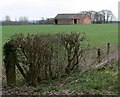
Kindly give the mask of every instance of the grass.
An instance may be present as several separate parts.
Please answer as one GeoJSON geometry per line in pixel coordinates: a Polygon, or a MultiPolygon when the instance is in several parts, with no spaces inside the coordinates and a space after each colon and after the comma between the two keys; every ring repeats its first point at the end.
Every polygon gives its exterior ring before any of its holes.
{"type": "Polygon", "coordinates": [[[98,69],[85,72],[83,75],[79,75],[78,73],[73,74],[70,76],[60,79],[56,81],[56,79],[53,83],[53,81],[49,81],[48,85],[46,86],[42,85],[37,87],[36,90],[38,92],[47,93],[55,91],[57,92],[58,91],[63,91],[68,90],[70,94],[71,92],[75,93],[79,93],[83,92],[83,93],[85,92],[91,94],[98,94],[102,95],[111,94],[117,95],[118,91],[118,81],[117,83],[118,79],[117,76],[118,72],[117,69],[117,65],[115,64],[111,65],[113,66],[108,66],[101,69],[98,69]]]}
{"type": "Polygon", "coordinates": [[[112,43],[117,43],[118,37],[117,38],[118,34],[118,28],[117,24],[93,24],[91,25],[35,25],[27,26],[29,25],[19,26],[3,26],[2,29],[3,27],[2,33],[3,41],[2,39],[3,43],[3,44],[9,39],[10,39],[11,36],[16,33],[18,34],[19,33],[23,33],[25,35],[29,34],[27,33],[34,34],[39,34],[37,33],[44,34],[50,33],[52,34],[60,32],[60,33],[63,32],[69,33],[70,32],[85,32],[87,36],[87,38],[90,44],[93,45],[97,46],[105,44],[109,42],[112,43]]]}
{"type": "MultiPolygon", "coordinates": [[[[23,78],[21,76],[17,81],[17,85],[19,88],[19,90],[18,89],[16,91],[21,91],[24,92],[29,92],[29,90],[30,90],[32,94],[37,93],[35,92],[42,94],[49,94],[54,93],[60,95],[64,94],[69,95],[70,93],[77,94],[86,94],[93,95],[91,94],[98,95],[117,95],[118,93],[118,74],[117,63],[115,62],[116,63],[111,63],[114,65],[104,67],[99,69],[92,70],[84,72],[82,75],[77,72],[78,73],[72,73],[71,75],[62,77],[62,78],[51,80],[44,80],[36,87],[30,87],[24,86],[25,82],[23,78]]],[[[16,88],[13,88],[12,91],[15,91],[15,90],[16,88]]]]}

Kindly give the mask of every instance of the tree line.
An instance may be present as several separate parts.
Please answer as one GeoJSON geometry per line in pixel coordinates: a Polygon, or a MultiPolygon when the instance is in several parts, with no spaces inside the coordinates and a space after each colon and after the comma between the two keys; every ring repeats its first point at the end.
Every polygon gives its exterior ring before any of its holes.
{"type": "MultiPolygon", "coordinates": [[[[112,11],[108,10],[94,11],[90,10],[92,11],[82,11],[79,13],[77,14],[87,15],[91,17],[91,20],[93,24],[96,23],[94,24],[109,23],[113,23],[117,20],[115,16],[113,15],[112,11]]],[[[34,20],[30,22],[27,16],[22,16],[18,18],[18,20],[15,19],[15,21],[11,21],[11,17],[8,15],[6,16],[5,17],[4,21],[2,21],[2,24],[5,25],[21,25],[19,24],[24,25],[24,24],[28,25],[33,24],[31,25],[44,24],[54,24],[54,18],[46,18],[45,20],[43,16],[40,20],[34,20]]]]}
{"type": "Polygon", "coordinates": [[[96,11],[83,11],[79,13],[90,16],[93,23],[112,23],[113,20],[114,22],[116,18],[115,17],[111,11],[109,10],[103,10],[99,11],[98,12],[96,11]]]}

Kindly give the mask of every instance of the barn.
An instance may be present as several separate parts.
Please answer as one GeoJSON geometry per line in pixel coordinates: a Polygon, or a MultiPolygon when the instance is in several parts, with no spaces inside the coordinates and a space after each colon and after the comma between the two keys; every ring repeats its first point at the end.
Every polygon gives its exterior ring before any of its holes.
{"type": "Polygon", "coordinates": [[[90,16],[82,14],[58,14],[54,19],[54,24],[91,24],[91,20],[90,16]]]}

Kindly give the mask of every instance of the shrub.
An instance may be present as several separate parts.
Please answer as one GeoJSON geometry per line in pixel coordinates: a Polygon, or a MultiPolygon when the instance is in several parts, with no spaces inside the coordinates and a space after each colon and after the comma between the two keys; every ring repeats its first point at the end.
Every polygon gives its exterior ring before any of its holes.
{"type": "MultiPolygon", "coordinates": [[[[26,80],[28,84],[32,85],[36,85],[44,79],[52,79],[60,77],[64,75],[65,73],[68,74],[76,67],[78,66],[79,62],[79,57],[83,55],[82,54],[81,52],[84,50],[81,48],[81,43],[85,40],[84,33],[83,35],[80,33],[73,33],[69,34],[61,33],[63,34],[47,35],[31,35],[23,36],[22,34],[16,35],[13,36],[10,41],[14,46],[16,50],[12,51],[16,54],[15,63],[18,68],[23,76],[26,80]]],[[[6,52],[11,52],[8,47],[3,47],[6,48],[6,52]],[[8,48],[8,51],[7,49],[8,48]]],[[[5,53],[5,59],[5,61],[7,57],[6,56],[9,56],[9,54],[5,53]]],[[[6,60],[5,63],[6,65],[6,60]]],[[[9,45],[9,42],[8,43],[9,45]]]]}

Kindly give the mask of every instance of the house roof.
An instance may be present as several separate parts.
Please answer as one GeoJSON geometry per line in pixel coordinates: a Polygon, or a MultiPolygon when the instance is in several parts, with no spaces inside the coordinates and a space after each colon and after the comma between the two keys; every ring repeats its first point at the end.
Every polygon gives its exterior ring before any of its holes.
{"type": "Polygon", "coordinates": [[[83,14],[78,14],[74,13],[76,14],[59,14],[54,18],[57,19],[73,19],[78,17],[81,18],[85,17],[85,15],[83,14]]]}

